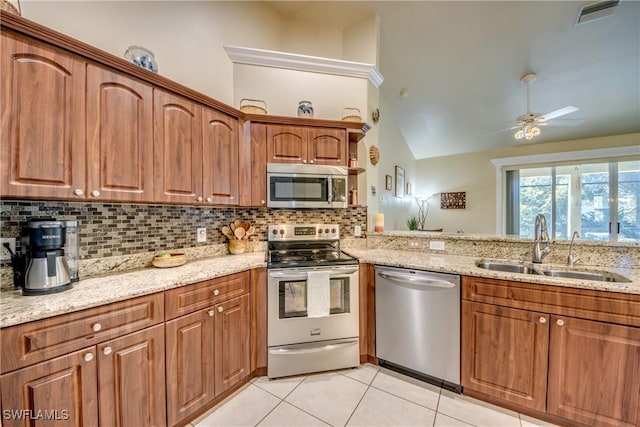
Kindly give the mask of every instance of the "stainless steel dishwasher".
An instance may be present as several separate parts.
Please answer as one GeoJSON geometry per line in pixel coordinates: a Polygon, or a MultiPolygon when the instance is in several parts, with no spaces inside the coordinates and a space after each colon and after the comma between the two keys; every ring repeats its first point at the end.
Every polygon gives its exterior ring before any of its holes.
{"type": "Polygon", "coordinates": [[[375,266],[376,326],[376,353],[381,365],[460,393],[460,276],[416,270],[375,266]]]}

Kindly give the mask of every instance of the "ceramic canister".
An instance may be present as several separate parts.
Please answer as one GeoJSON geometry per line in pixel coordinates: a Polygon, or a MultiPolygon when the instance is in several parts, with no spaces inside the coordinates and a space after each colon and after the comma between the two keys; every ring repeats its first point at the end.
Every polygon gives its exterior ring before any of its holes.
{"type": "Polygon", "coordinates": [[[313,118],[314,114],[314,112],[312,104],[310,101],[300,101],[298,106],[297,113],[298,117],[300,117],[313,118]]]}

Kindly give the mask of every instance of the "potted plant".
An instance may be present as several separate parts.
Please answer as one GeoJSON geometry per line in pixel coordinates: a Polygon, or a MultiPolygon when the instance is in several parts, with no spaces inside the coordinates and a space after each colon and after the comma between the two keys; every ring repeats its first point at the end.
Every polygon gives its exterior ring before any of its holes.
{"type": "Polygon", "coordinates": [[[409,230],[418,230],[419,224],[419,220],[417,216],[412,216],[407,219],[406,223],[409,230]]]}

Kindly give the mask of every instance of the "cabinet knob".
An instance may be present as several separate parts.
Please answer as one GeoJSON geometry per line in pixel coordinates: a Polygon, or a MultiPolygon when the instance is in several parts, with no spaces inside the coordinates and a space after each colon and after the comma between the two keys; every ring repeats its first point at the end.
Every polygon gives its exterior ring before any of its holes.
{"type": "Polygon", "coordinates": [[[199,202],[202,202],[203,200],[203,199],[200,195],[199,198],[198,196],[196,200],[199,202]]]}
{"type": "Polygon", "coordinates": [[[99,197],[101,193],[97,190],[93,190],[91,193],[92,196],[95,197],[99,197]]]}
{"type": "Polygon", "coordinates": [[[108,355],[112,353],[112,348],[108,346],[103,349],[103,353],[104,355],[108,355]]]}
{"type": "Polygon", "coordinates": [[[84,195],[84,191],[81,189],[75,189],[74,192],[75,195],[80,197],[84,195]]]}
{"type": "Polygon", "coordinates": [[[265,200],[261,200],[261,204],[264,205],[266,203],[265,200]]]}
{"type": "Polygon", "coordinates": [[[545,324],[547,321],[546,317],[542,316],[539,318],[539,322],[542,324],[545,324]]]}
{"type": "Polygon", "coordinates": [[[556,322],[557,325],[559,326],[563,326],[565,323],[562,319],[558,319],[556,322]]]}
{"type": "Polygon", "coordinates": [[[86,353],[83,358],[84,358],[85,361],[88,362],[92,361],[94,356],[93,355],[92,353],[86,353]]]}
{"type": "Polygon", "coordinates": [[[213,317],[215,312],[214,311],[213,309],[212,309],[208,311],[208,315],[211,317],[213,317]]]}
{"type": "Polygon", "coordinates": [[[222,306],[218,306],[217,310],[219,311],[217,312],[223,312],[223,308],[222,306]]]}
{"type": "Polygon", "coordinates": [[[209,203],[211,203],[213,200],[213,198],[211,197],[207,197],[206,201],[209,203]]]}
{"type": "Polygon", "coordinates": [[[307,160],[304,160],[301,162],[306,164],[307,162],[307,160]]]}
{"type": "Polygon", "coordinates": [[[313,164],[314,162],[314,160],[310,160],[309,163],[313,164]]]}
{"type": "Polygon", "coordinates": [[[100,323],[96,323],[92,325],[92,330],[96,332],[100,331],[102,329],[102,325],[100,323]]]}
{"type": "Polygon", "coordinates": [[[218,296],[220,293],[221,292],[217,289],[215,289],[214,291],[213,289],[213,294],[214,296],[218,296]]]}

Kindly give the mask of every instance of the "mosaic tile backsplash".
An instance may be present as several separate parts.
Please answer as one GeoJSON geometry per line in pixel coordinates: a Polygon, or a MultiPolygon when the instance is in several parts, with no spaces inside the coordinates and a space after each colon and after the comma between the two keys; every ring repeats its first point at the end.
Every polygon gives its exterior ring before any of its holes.
{"type": "Polygon", "coordinates": [[[51,217],[60,220],[78,220],[80,229],[80,259],[91,259],[179,249],[192,247],[225,244],[227,239],[220,230],[223,225],[227,225],[236,218],[255,225],[257,231],[252,240],[266,241],[268,225],[282,223],[340,223],[342,238],[353,238],[354,226],[359,225],[366,231],[367,211],[364,207],[341,209],[317,209],[297,210],[258,208],[218,208],[191,206],[115,204],[59,202],[9,201],[4,199],[0,204],[0,236],[5,237],[17,237],[29,218],[51,217]],[[207,243],[196,243],[196,227],[207,227],[207,243]]]}

